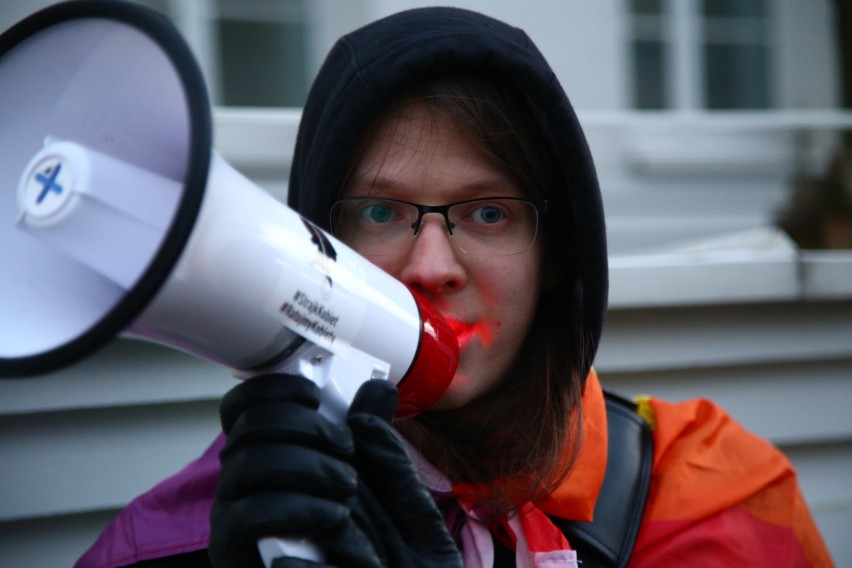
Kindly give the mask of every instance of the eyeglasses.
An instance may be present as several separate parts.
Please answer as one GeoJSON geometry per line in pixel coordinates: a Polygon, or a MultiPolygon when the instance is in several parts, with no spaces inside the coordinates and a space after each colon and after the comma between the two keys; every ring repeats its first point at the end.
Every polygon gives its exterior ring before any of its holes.
{"type": "Polygon", "coordinates": [[[506,256],[520,253],[530,249],[535,241],[539,223],[539,216],[547,210],[547,200],[506,197],[488,197],[461,201],[443,205],[423,205],[401,200],[368,196],[359,196],[340,199],[331,207],[331,229],[336,236],[362,254],[370,256],[389,256],[405,252],[419,233],[424,214],[435,213],[443,216],[448,233],[461,251],[473,256],[506,256]]]}

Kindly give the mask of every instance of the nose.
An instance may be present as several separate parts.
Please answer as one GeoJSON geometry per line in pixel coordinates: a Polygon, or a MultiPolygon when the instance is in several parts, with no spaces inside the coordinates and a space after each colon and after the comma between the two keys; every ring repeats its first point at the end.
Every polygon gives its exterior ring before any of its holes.
{"type": "Polygon", "coordinates": [[[408,251],[399,278],[404,283],[427,297],[455,291],[463,288],[467,281],[467,271],[460,258],[463,253],[456,248],[448,234],[447,227],[441,215],[437,214],[430,214],[423,217],[420,228],[413,244],[408,251]]]}

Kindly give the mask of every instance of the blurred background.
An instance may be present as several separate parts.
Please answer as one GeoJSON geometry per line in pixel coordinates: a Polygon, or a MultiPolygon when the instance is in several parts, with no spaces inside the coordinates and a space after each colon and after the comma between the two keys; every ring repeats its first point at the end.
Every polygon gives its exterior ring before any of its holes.
{"type": "MultiPolygon", "coordinates": [[[[611,248],[611,308],[596,365],[604,385],[626,395],[651,394],[672,400],[706,396],[722,405],[748,428],[779,446],[797,466],[805,495],[838,566],[852,565],[852,316],[852,7],[848,0],[442,0],[493,15],[525,29],[549,59],[572,100],[592,146],[604,194],[611,248]]],[[[89,360],[49,376],[0,382],[0,566],[69,567],[126,502],[201,453],[218,431],[217,399],[236,383],[229,370],[155,345],[120,339],[89,360]]],[[[336,37],[382,15],[428,3],[397,0],[139,0],[170,18],[188,41],[202,67],[214,103],[215,149],[238,169],[283,201],[299,110],[314,75],[336,37]]],[[[0,31],[50,2],[39,0],[4,0],[0,6],[0,31]]]]}

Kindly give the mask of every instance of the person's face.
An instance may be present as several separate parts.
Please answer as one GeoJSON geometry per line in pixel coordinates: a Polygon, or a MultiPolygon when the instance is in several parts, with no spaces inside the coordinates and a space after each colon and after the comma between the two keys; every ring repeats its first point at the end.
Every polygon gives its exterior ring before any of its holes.
{"type": "MultiPolygon", "coordinates": [[[[509,256],[471,256],[459,250],[454,243],[440,214],[424,214],[419,234],[411,246],[398,255],[366,257],[377,265],[432,301],[457,333],[460,350],[460,364],[451,385],[436,406],[436,410],[454,409],[482,399],[503,380],[519,351],[532,321],[541,285],[541,248],[538,242],[529,250],[509,256]]],[[[469,141],[447,120],[435,118],[422,103],[413,103],[384,121],[348,180],[343,196],[381,196],[430,205],[438,205],[485,196],[524,197],[523,191],[476,146],[469,141]]]]}

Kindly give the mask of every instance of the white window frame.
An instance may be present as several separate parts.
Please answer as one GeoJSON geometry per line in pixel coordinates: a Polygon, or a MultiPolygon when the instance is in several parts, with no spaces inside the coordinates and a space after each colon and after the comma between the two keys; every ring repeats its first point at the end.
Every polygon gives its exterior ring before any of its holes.
{"type": "MultiPolygon", "coordinates": [[[[665,110],[687,112],[703,110],[707,107],[704,70],[707,64],[703,50],[705,40],[703,35],[704,17],[701,13],[701,0],[662,0],[662,13],[658,16],[627,14],[632,21],[630,36],[631,40],[642,39],[662,41],[664,48],[663,54],[664,82],[663,89],[666,93],[665,110]]],[[[776,41],[773,33],[778,27],[776,20],[776,4],[769,0],[766,4],[766,44],[773,54],[776,41]]],[[[725,43],[751,43],[745,30],[725,21],[725,26],[720,32],[735,41],[725,43]]],[[[774,86],[780,84],[776,76],[781,66],[769,61],[768,78],[774,86]]],[[[776,106],[777,100],[768,100],[768,109],[776,106]]],[[[770,91],[770,98],[778,91],[773,87],[770,91]]]]}

